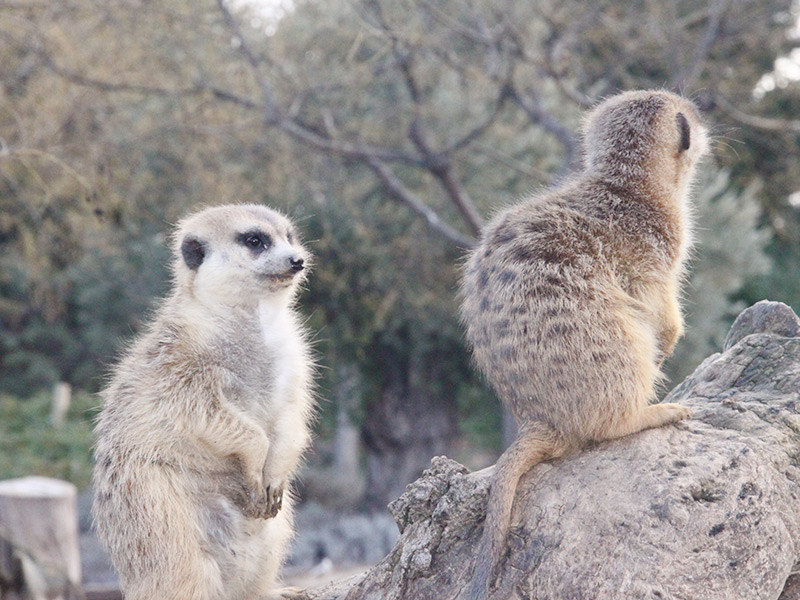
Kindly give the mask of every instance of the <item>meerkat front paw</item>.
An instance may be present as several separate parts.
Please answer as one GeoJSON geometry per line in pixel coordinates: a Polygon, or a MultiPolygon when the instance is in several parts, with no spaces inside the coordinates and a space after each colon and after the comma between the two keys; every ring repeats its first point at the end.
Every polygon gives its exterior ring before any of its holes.
{"type": "Polygon", "coordinates": [[[268,485],[266,489],[270,513],[267,518],[275,517],[282,507],[283,496],[285,489],[285,481],[280,481],[278,482],[274,482],[268,485]]]}
{"type": "Polygon", "coordinates": [[[245,516],[254,519],[267,519],[274,518],[278,513],[282,507],[283,494],[286,486],[281,482],[279,485],[272,484],[255,488],[245,484],[243,492],[236,500],[237,505],[245,516]]]}

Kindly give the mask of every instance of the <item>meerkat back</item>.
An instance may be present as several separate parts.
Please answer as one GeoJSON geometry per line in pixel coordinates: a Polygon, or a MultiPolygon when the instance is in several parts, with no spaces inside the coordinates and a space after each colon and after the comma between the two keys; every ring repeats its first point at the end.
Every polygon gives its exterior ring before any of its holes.
{"type": "Polygon", "coordinates": [[[538,462],[560,456],[589,442],[610,439],[689,417],[687,408],[670,404],[652,404],[663,359],[671,353],[683,329],[678,296],[691,234],[687,196],[696,163],[706,150],[706,133],[691,102],[666,91],[628,92],[606,100],[589,115],[584,135],[585,170],[557,189],[523,201],[499,213],[486,228],[481,241],[467,261],[462,282],[462,317],[475,362],[517,421],[519,436],[497,462],[469,597],[485,598],[507,534],[514,494],[520,476],[538,462]]]}
{"type": "Polygon", "coordinates": [[[181,221],[174,236],[173,286],[145,333],[131,347],[114,370],[96,428],[93,516],[98,534],[109,551],[128,600],[224,600],[238,598],[289,598],[292,591],[271,589],[292,535],[292,503],[288,486],[309,441],[309,421],[312,411],[310,353],[293,306],[296,290],[306,275],[309,255],[298,240],[294,226],[281,214],[260,205],[233,205],[206,209],[181,221]]]}

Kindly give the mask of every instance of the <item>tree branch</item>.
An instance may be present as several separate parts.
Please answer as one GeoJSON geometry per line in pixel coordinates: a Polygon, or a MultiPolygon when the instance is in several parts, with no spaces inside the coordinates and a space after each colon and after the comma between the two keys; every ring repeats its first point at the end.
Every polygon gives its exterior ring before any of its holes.
{"type": "Polygon", "coordinates": [[[762,130],[795,133],[800,133],[800,120],[779,119],[756,116],[744,112],[738,109],[723,96],[716,91],[713,96],[716,103],[722,110],[732,118],[742,124],[762,130]]]}
{"type": "Polygon", "coordinates": [[[729,5],[728,0],[717,0],[710,8],[708,12],[708,22],[703,36],[697,45],[692,63],[673,78],[671,87],[675,89],[685,89],[699,76],[703,63],[705,63],[712,46],[719,36],[723,13],[725,12],[729,5]]]}
{"type": "Polygon", "coordinates": [[[419,158],[403,151],[374,146],[357,141],[353,142],[342,141],[323,136],[309,128],[300,124],[295,120],[282,118],[274,125],[297,139],[317,149],[330,152],[352,158],[362,159],[368,161],[372,159],[383,161],[401,162],[417,166],[424,166],[419,158]]]}
{"type": "Polygon", "coordinates": [[[112,82],[104,81],[88,77],[57,65],[50,55],[40,49],[38,53],[45,67],[57,75],[71,82],[81,86],[94,88],[106,92],[128,92],[167,97],[168,96],[195,95],[203,92],[205,88],[196,86],[187,88],[166,88],[136,84],[112,82]]]}
{"type": "Polygon", "coordinates": [[[431,228],[458,246],[464,248],[470,248],[474,246],[475,240],[461,233],[443,221],[434,210],[407,188],[388,166],[375,157],[368,157],[366,161],[386,187],[392,197],[404,204],[417,214],[423,217],[431,228]]]}
{"type": "Polygon", "coordinates": [[[271,87],[263,75],[260,68],[262,62],[251,49],[241,30],[238,23],[228,8],[226,4],[225,0],[217,0],[217,5],[226,25],[234,36],[238,43],[238,51],[243,56],[250,67],[263,95],[265,116],[267,121],[278,120],[280,112],[271,87]]]}
{"type": "Polygon", "coordinates": [[[538,125],[553,135],[561,144],[565,151],[565,157],[560,175],[577,166],[578,155],[577,151],[578,145],[574,134],[545,110],[538,95],[532,89],[530,94],[524,96],[512,87],[509,91],[510,97],[528,116],[533,123],[538,125]]]}
{"type": "Polygon", "coordinates": [[[497,39],[487,34],[484,27],[484,31],[469,27],[455,18],[451,17],[447,11],[441,9],[436,3],[429,0],[421,0],[420,5],[427,10],[429,15],[438,22],[467,40],[480,45],[488,47],[493,47],[497,44],[497,39]]]}
{"type": "Polygon", "coordinates": [[[469,227],[473,235],[479,235],[483,225],[483,221],[472,200],[455,173],[450,156],[445,152],[434,151],[427,139],[421,119],[421,97],[417,83],[411,67],[411,59],[407,56],[402,55],[394,44],[393,48],[403,75],[408,92],[413,104],[413,115],[408,134],[409,138],[424,158],[424,166],[437,179],[459,211],[469,227]]]}
{"type": "Polygon", "coordinates": [[[233,103],[245,108],[252,110],[263,110],[263,106],[256,102],[247,98],[234,94],[233,93],[211,85],[203,85],[202,87],[207,90],[216,98],[223,101],[233,103]]]}
{"type": "Polygon", "coordinates": [[[514,157],[502,151],[487,144],[477,142],[474,146],[475,150],[484,154],[499,163],[511,169],[524,176],[538,179],[548,185],[552,184],[555,179],[552,174],[521,161],[514,157]]]}
{"type": "Polygon", "coordinates": [[[501,88],[500,93],[495,101],[493,110],[484,120],[476,125],[469,131],[454,142],[442,152],[449,154],[459,151],[476,140],[494,124],[503,108],[510,95],[510,88],[508,84],[504,84],[501,88]]]}
{"type": "Polygon", "coordinates": [[[469,132],[444,153],[434,151],[424,137],[419,116],[420,93],[407,62],[400,61],[406,70],[406,81],[417,111],[408,136],[423,156],[419,156],[403,150],[375,146],[357,139],[352,141],[337,139],[333,130],[319,131],[295,117],[286,116],[278,105],[273,89],[261,69],[263,62],[251,48],[244,36],[237,21],[224,0],[215,0],[225,25],[238,43],[238,50],[251,71],[262,93],[262,100],[257,100],[239,95],[223,87],[203,81],[191,87],[173,89],[144,85],[103,81],[60,67],[43,50],[39,50],[46,66],[58,75],[76,84],[108,92],[128,92],[161,96],[185,96],[209,93],[222,102],[230,103],[262,114],[266,125],[277,128],[299,141],[318,150],[365,162],[374,171],[393,197],[424,218],[431,228],[456,245],[467,248],[474,244],[474,238],[460,232],[442,220],[434,210],[409,190],[388,166],[386,162],[398,162],[422,168],[434,175],[453,203],[464,217],[472,233],[476,235],[480,232],[482,220],[474,204],[455,173],[449,155],[472,141],[490,126],[505,99],[502,94],[492,116],[469,132]]]}
{"type": "Polygon", "coordinates": [[[541,18],[548,26],[551,32],[543,44],[540,58],[532,56],[526,50],[523,37],[518,34],[510,23],[508,30],[518,49],[523,60],[538,67],[547,76],[554,82],[562,93],[581,108],[587,109],[592,107],[596,104],[596,100],[568,84],[564,79],[563,70],[556,66],[561,57],[570,55],[569,46],[575,38],[579,38],[586,28],[594,26],[603,7],[602,3],[593,3],[585,13],[573,19],[566,31],[562,31],[560,25],[552,20],[547,14],[540,13],[541,18]]]}
{"type": "Polygon", "coordinates": [[[483,227],[483,220],[468,193],[462,184],[460,178],[456,175],[454,165],[448,160],[446,166],[439,171],[433,173],[447,192],[449,196],[466,220],[471,229],[471,233],[476,236],[480,235],[483,227]]]}

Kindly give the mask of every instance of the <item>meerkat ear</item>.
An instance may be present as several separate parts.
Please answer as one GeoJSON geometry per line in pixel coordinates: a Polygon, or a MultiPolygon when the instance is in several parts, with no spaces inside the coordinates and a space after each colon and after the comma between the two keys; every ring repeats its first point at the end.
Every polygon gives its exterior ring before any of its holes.
{"type": "Polygon", "coordinates": [[[680,151],[685,151],[689,149],[691,140],[690,131],[690,126],[688,121],[683,113],[677,112],[676,119],[678,128],[680,135],[680,145],[679,147],[680,151]]]}
{"type": "Polygon", "coordinates": [[[197,270],[203,262],[206,255],[206,244],[196,237],[188,234],[183,240],[181,244],[181,252],[184,260],[187,266],[190,270],[197,270]]]}

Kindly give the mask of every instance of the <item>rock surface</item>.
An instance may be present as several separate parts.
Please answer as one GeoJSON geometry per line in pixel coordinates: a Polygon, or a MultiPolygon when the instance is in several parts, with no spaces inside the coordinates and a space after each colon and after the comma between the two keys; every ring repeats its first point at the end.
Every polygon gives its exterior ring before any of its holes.
{"type": "MultiPolygon", "coordinates": [[[[665,399],[692,407],[694,419],[597,445],[566,457],[536,466],[522,479],[515,502],[511,530],[491,595],[493,599],[580,600],[799,600],[797,566],[800,555],[800,320],[785,304],[762,301],[742,313],[730,330],[723,353],[709,357],[665,399]]],[[[307,593],[312,600],[445,600],[458,598],[468,589],[475,549],[481,533],[491,468],[473,474],[454,461],[438,456],[429,470],[389,507],[402,533],[389,555],[366,575],[307,593]]]]}

